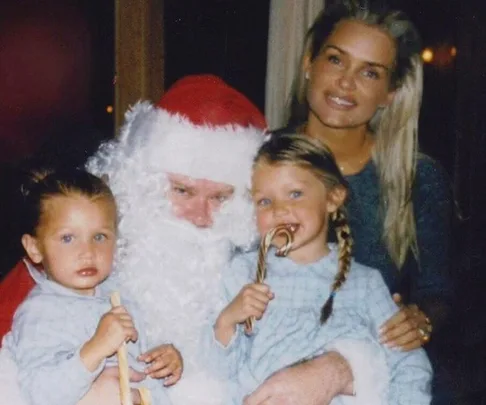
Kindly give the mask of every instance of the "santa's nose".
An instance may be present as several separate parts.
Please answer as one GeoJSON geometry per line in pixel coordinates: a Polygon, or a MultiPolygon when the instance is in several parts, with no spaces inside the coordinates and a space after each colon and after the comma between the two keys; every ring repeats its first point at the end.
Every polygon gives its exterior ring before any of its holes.
{"type": "Polygon", "coordinates": [[[194,200],[189,208],[185,213],[184,217],[193,224],[198,227],[203,228],[211,227],[213,223],[212,216],[212,211],[210,202],[205,198],[199,198],[194,200]]]}

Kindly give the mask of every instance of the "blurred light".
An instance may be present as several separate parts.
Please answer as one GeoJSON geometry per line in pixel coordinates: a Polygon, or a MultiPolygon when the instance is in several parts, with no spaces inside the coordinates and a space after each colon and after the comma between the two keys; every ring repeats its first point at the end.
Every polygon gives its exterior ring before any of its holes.
{"type": "Polygon", "coordinates": [[[106,112],[109,114],[113,113],[113,106],[109,105],[106,107],[106,112]]]}
{"type": "Polygon", "coordinates": [[[455,57],[457,54],[457,48],[454,46],[453,46],[450,51],[451,56],[455,57]]]}
{"type": "Polygon", "coordinates": [[[429,63],[433,61],[434,57],[434,53],[431,48],[427,48],[422,51],[422,58],[425,63],[429,63]]]}

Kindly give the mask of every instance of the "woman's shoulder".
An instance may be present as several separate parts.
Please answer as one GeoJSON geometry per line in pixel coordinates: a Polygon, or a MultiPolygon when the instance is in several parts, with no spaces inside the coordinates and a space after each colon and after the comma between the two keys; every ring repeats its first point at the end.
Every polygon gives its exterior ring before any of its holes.
{"type": "Polygon", "coordinates": [[[414,192],[419,194],[416,198],[420,195],[426,196],[439,194],[444,196],[450,194],[451,188],[451,184],[449,176],[446,170],[438,161],[427,155],[420,153],[417,158],[417,162],[415,183],[414,192]]]}
{"type": "Polygon", "coordinates": [[[448,182],[448,174],[444,167],[436,160],[428,155],[421,153],[419,153],[417,157],[416,175],[418,180],[425,182],[428,180],[431,181],[437,181],[448,182]]]}

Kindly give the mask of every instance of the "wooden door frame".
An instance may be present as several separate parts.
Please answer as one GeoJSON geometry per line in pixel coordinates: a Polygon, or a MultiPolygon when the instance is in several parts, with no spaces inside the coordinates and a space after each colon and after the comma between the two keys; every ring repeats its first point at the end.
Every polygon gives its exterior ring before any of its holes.
{"type": "Polygon", "coordinates": [[[163,0],[115,0],[115,67],[116,77],[114,101],[115,107],[115,129],[118,130],[123,121],[125,113],[129,107],[141,99],[155,102],[161,97],[164,87],[164,47],[163,24],[163,0]]]}

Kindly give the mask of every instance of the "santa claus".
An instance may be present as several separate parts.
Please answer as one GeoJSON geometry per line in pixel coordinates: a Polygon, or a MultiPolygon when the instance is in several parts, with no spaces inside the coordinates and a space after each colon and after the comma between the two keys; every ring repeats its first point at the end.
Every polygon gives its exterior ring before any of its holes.
{"type": "Polygon", "coordinates": [[[254,234],[251,203],[247,195],[253,157],[262,141],[265,128],[265,119],[254,105],[242,95],[215,77],[187,77],[175,84],[164,96],[157,106],[146,103],[136,104],[126,117],[126,124],[117,140],[104,145],[88,163],[88,169],[96,174],[107,176],[118,203],[120,218],[118,255],[115,268],[123,289],[137,298],[145,316],[149,347],[172,342],[181,353],[184,360],[184,372],[181,380],[168,390],[174,404],[219,404],[222,400],[220,385],[209,373],[201,341],[201,334],[213,311],[219,309],[218,294],[220,272],[235,248],[248,247],[254,234]]]}
{"type": "MultiPolygon", "coordinates": [[[[88,170],[107,179],[117,201],[120,216],[118,249],[115,272],[124,293],[135,297],[144,313],[149,347],[172,342],[185,359],[182,379],[168,389],[173,405],[222,405],[224,384],[209,372],[202,333],[221,306],[218,296],[220,272],[236,249],[247,249],[253,244],[255,235],[252,207],[248,192],[254,155],[263,141],[266,125],[264,117],[247,98],[217,77],[203,75],[186,77],[175,84],[156,105],[145,102],[137,103],[126,115],[126,122],[118,138],[103,145],[87,164],[88,170]]],[[[351,366],[341,355],[334,353],[297,366],[270,379],[265,390],[257,392],[251,401],[256,404],[262,399],[274,403],[281,403],[276,392],[288,399],[297,398],[300,404],[323,402],[340,393],[352,393],[352,375],[358,386],[368,385],[373,379],[372,373],[366,369],[362,374],[355,372],[370,359],[363,353],[347,357],[347,343],[341,347],[351,366]]],[[[1,404],[20,405],[15,388],[15,366],[5,351],[0,351],[0,386],[2,390],[1,404]],[[8,387],[10,398],[4,391],[3,387],[8,387]]],[[[384,370],[381,366],[373,392],[382,391],[385,383],[380,380],[384,370]]],[[[24,277],[20,267],[10,280],[24,277]]],[[[19,305],[19,292],[14,299],[10,306],[19,305]]],[[[20,281],[26,287],[25,279],[20,281]]]]}

